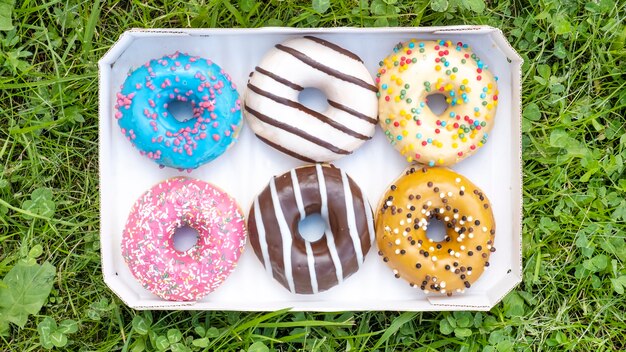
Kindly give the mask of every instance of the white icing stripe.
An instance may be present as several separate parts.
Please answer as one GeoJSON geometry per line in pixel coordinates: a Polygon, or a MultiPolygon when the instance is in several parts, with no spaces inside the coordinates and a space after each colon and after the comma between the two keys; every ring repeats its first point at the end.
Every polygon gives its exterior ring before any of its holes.
{"type": "Polygon", "coordinates": [[[314,262],[315,260],[310,241],[305,241],[305,248],[306,250],[308,267],[310,275],[310,280],[313,294],[314,293],[318,293],[318,285],[315,268],[315,264],[314,262]]]}
{"type": "Polygon", "coordinates": [[[259,243],[261,250],[265,269],[270,276],[272,276],[272,268],[269,256],[268,247],[266,239],[266,234],[261,212],[257,196],[254,201],[254,208],[256,224],[257,231],[258,235],[259,243]]]}
{"type": "Polygon", "coordinates": [[[304,219],[306,216],[300,188],[295,169],[291,169],[290,174],[291,176],[294,193],[295,198],[299,213],[300,213],[300,220],[304,219]]]}
{"type": "Polygon", "coordinates": [[[360,268],[363,261],[363,255],[360,240],[357,229],[353,199],[348,179],[346,174],[342,169],[341,174],[344,193],[344,197],[346,204],[346,211],[348,228],[349,232],[353,245],[356,256],[358,267],[360,268]]]}
{"type": "Polygon", "coordinates": [[[364,205],[365,212],[366,216],[366,220],[368,227],[369,235],[370,239],[370,243],[373,243],[375,235],[373,217],[371,205],[370,206],[369,202],[364,194],[362,194],[364,205]]]}
{"type": "Polygon", "coordinates": [[[325,232],[328,249],[335,268],[337,280],[339,284],[343,282],[343,271],[341,262],[335,245],[334,238],[328,219],[329,219],[327,197],[327,192],[322,168],[321,164],[316,164],[316,168],[320,192],[321,202],[321,214],[322,218],[326,221],[326,230],[325,232]]]}
{"type": "Polygon", "coordinates": [[[277,193],[275,183],[275,178],[273,177],[270,182],[270,188],[273,206],[281,235],[283,251],[283,258],[285,275],[290,291],[295,293],[295,285],[293,279],[291,260],[291,254],[292,240],[290,231],[287,223],[285,219],[277,193]]]}
{"type": "MultiPolygon", "coordinates": [[[[307,257],[307,261],[310,278],[311,285],[313,293],[318,293],[318,285],[315,268],[315,260],[310,242],[305,240],[305,245],[307,257]]],[[[301,221],[306,217],[306,213],[304,207],[300,188],[295,169],[291,169],[290,173],[293,185],[294,195],[300,216],[301,221]]]]}

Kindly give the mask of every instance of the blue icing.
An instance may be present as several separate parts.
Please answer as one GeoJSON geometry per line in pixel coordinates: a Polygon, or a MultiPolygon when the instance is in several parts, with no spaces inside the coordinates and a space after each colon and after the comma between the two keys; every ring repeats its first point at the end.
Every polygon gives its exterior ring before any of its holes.
{"type": "Polygon", "coordinates": [[[160,165],[182,169],[192,169],[213,160],[225,152],[236,140],[243,121],[241,113],[239,95],[229,78],[219,66],[205,59],[178,53],[155,59],[131,72],[124,83],[116,98],[116,116],[119,125],[126,137],[144,154],[160,165]],[[176,101],[185,101],[193,106],[194,117],[182,122],[174,118],[168,109],[169,104],[176,101]]]}

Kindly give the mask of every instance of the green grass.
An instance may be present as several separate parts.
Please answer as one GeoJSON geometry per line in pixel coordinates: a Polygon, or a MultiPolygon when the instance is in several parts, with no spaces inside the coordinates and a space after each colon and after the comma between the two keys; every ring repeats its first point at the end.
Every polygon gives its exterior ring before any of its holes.
{"type": "MultiPolygon", "coordinates": [[[[333,2],[329,9],[326,1],[187,0],[158,2],[151,1],[18,0],[13,12],[14,30],[0,31],[0,278],[15,268],[37,268],[33,263],[50,262],[56,269],[51,292],[38,312],[27,317],[22,328],[12,324],[0,341],[0,349],[22,351],[43,350],[54,336],[61,349],[87,351],[127,350],[145,345],[148,351],[160,347],[176,350],[249,350],[384,351],[405,350],[428,351],[617,351],[626,349],[626,173],[626,34],[624,1],[490,0],[482,10],[482,0],[462,2],[458,0],[408,1],[385,0],[333,2]],[[311,313],[181,312],[139,313],[127,308],[104,284],[100,273],[97,142],[97,61],[125,29],[136,27],[232,27],[278,25],[302,27],[400,25],[407,26],[450,25],[455,24],[485,24],[499,27],[525,59],[523,82],[523,150],[524,160],[523,283],[489,313],[389,313],[372,312],[320,314],[311,313]]],[[[0,300],[0,322],[7,309],[0,300]]],[[[8,289],[0,283],[0,299],[8,289]]]]}

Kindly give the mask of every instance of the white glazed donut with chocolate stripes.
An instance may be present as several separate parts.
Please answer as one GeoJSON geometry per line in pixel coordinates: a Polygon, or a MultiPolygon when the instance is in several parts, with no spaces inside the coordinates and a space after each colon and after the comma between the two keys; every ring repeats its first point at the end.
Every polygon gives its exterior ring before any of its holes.
{"type": "Polygon", "coordinates": [[[317,164],[293,169],[283,175],[272,178],[269,184],[255,199],[248,216],[249,239],[255,253],[264,266],[267,272],[292,293],[311,294],[325,291],[341,283],[360,268],[375,236],[372,210],[369,203],[356,183],[343,171],[331,165],[317,164]],[[298,231],[299,221],[312,214],[319,214],[326,223],[325,233],[319,240],[312,242],[305,240],[298,231]]]}
{"type": "Polygon", "coordinates": [[[244,111],[250,127],[262,141],[280,151],[299,159],[309,162],[319,162],[332,161],[351,153],[373,136],[378,119],[377,89],[370,74],[358,56],[347,50],[325,40],[310,36],[285,41],[271,49],[251,74],[246,90],[244,111]],[[302,105],[297,99],[301,91],[310,87],[319,89],[327,96],[328,109],[321,113],[302,105]]]}

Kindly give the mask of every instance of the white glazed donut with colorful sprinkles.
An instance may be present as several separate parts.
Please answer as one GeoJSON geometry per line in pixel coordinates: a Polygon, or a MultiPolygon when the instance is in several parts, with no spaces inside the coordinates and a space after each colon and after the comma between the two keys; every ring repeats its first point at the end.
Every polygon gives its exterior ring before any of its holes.
{"type": "Polygon", "coordinates": [[[244,248],[247,234],[244,217],[235,200],[223,191],[208,183],[194,179],[182,177],[175,177],[162,182],[154,186],[142,195],[133,206],[123,232],[122,243],[122,254],[131,272],[142,286],[163,299],[179,301],[195,301],[216,289],[229,275],[235,267],[244,248]],[[175,230],[183,226],[190,226],[198,232],[198,242],[191,248],[184,252],[174,249],[173,236],[175,230]]]}
{"type": "Polygon", "coordinates": [[[493,125],[498,101],[497,77],[493,76],[484,62],[472,52],[468,45],[461,42],[454,43],[446,40],[433,41],[413,39],[395,46],[392,54],[380,62],[376,80],[379,88],[379,122],[391,144],[410,162],[414,161],[431,166],[450,166],[473,154],[486,143],[493,125]],[[432,112],[427,104],[428,98],[435,94],[444,94],[448,105],[444,112],[438,115],[432,112]]]}

